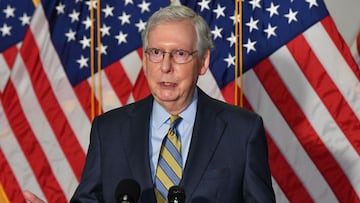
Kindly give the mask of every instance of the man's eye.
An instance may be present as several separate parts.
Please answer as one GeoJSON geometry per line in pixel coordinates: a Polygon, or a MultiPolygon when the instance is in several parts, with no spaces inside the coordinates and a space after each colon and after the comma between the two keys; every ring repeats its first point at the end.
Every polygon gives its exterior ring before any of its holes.
{"type": "Polygon", "coordinates": [[[178,50],[176,53],[176,55],[183,57],[187,55],[187,52],[186,52],[182,50],[178,50]]]}
{"type": "Polygon", "coordinates": [[[156,56],[157,55],[161,54],[161,51],[158,49],[154,49],[153,52],[156,56]]]}

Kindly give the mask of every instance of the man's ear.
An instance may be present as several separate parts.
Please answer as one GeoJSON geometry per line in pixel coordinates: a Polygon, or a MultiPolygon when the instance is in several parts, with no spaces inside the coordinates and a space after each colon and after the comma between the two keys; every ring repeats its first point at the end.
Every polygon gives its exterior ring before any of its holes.
{"type": "Polygon", "coordinates": [[[199,75],[204,75],[207,71],[209,67],[210,61],[210,50],[207,49],[204,53],[203,57],[202,55],[201,66],[199,70],[199,75]]]}

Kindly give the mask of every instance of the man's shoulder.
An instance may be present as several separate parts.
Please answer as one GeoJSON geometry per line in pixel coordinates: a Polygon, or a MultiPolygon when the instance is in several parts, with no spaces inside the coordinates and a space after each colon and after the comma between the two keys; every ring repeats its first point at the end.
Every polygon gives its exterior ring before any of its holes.
{"type": "Polygon", "coordinates": [[[135,102],[124,105],[124,106],[112,109],[98,116],[97,117],[96,119],[104,120],[111,119],[125,119],[132,115],[134,115],[140,112],[150,111],[150,110],[152,106],[153,96],[149,96],[135,102]]]}
{"type": "Polygon", "coordinates": [[[203,98],[202,105],[204,105],[208,112],[208,110],[213,111],[218,115],[227,115],[231,117],[240,117],[251,118],[256,119],[254,118],[261,117],[258,114],[250,110],[240,106],[232,104],[213,98],[210,96],[204,93],[201,97],[203,98]]]}

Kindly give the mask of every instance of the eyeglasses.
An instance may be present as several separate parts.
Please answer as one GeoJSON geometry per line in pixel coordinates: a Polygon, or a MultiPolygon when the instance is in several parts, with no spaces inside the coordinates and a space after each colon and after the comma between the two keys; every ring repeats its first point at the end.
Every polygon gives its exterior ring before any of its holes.
{"type": "Polygon", "coordinates": [[[150,62],[158,63],[162,61],[166,53],[168,53],[169,54],[172,59],[173,57],[174,62],[178,64],[183,64],[188,62],[192,60],[192,56],[198,51],[194,51],[192,52],[180,49],[169,51],[171,52],[166,52],[163,50],[156,48],[149,48],[145,50],[145,53],[148,54],[150,62]]]}

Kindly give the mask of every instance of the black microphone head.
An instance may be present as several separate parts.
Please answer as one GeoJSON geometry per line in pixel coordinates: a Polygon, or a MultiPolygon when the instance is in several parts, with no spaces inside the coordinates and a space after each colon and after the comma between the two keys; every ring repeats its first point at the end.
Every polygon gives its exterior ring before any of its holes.
{"type": "Polygon", "coordinates": [[[140,186],[135,180],[131,179],[124,179],[118,183],[115,193],[115,197],[118,203],[123,202],[135,203],[138,201],[140,194],[140,186]]]}
{"type": "Polygon", "coordinates": [[[185,201],[185,191],[182,187],[175,185],[171,187],[170,188],[168,194],[168,202],[171,203],[184,203],[185,201]]]}

